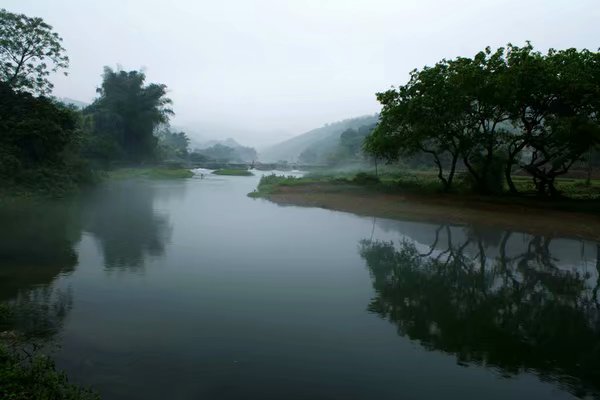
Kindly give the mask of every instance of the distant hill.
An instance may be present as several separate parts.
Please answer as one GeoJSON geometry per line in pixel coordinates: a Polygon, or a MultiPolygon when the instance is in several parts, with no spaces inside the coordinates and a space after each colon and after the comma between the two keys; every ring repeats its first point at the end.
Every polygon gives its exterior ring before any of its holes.
{"type": "Polygon", "coordinates": [[[328,153],[334,150],[338,143],[341,133],[348,129],[357,129],[363,126],[376,124],[378,120],[378,114],[348,119],[323,126],[264,149],[259,154],[259,159],[264,162],[274,162],[282,160],[293,162],[297,161],[300,154],[305,150],[309,148],[314,149],[319,155],[328,153]]]}
{"type": "Polygon", "coordinates": [[[59,101],[63,103],[63,104],[70,105],[74,106],[79,109],[82,109],[88,106],[89,104],[78,100],[72,99],[68,97],[62,97],[57,99],[59,101]]]}
{"type": "Polygon", "coordinates": [[[192,143],[191,150],[204,154],[211,159],[225,161],[236,161],[251,162],[257,160],[257,153],[255,149],[251,147],[247,147],[240,144],[232,138],[228,138],[224,140],[211,140],[203,142],[198,142],[192,143]],[[223,147],[228,148],[233,150],[227,152],[223,147]]]}
{"type": "Polygon", "coordinates": [[[220,140],[209,140],[207,141],[194,143],[194,147],[200,150],[208,148],[218,144],[222,145],[236,149],[241,147],[245,147],[232,138],[226,138],[228,139],[220,140]]]}

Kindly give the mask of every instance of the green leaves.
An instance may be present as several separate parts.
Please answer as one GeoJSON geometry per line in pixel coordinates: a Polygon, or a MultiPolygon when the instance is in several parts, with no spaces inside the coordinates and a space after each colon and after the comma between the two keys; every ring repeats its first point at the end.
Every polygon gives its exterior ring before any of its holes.
{"type": "Polygon", "coordinates": [[[52,27],[44,22],[41,18],[32,18],[22,14],[11,13],[4,9],[0,9],[0,80],[15,90],[24,91],[36,94],[47,95],[52,91],[53,85],[48,79],[49,73],[68,68],[69,60],[62,45],[62,38],[56,33],[52,31],[52,27]]]}
{"type": "Polygon", "coordinates": [[[516,165],[532,176],[541,194],[555,194],[554,179],[565,172],[591,147],[597,145],[600,110],[600,55],[586,50],[567,49],[559,51],[551,49],[546,55],[536,52],[528,41],[523,48],[511,44],[494,50],[488,47],[471,58],[461,57],[451,60],[442,60],[433,66],[412,71],[407,84],[376,94],[382,106],[378,126],[365,142],[365,150],[374,156],[393,161],[402,156],[423,153],[431,155],[444,185],[448,188],[454,170],[455,159],[459,157],[472,176],[478,190],[489,193],[494,190],[488,185],[492,173],[497,174],[498,161],[505,165],[505,177],[510,188],[514,188],[511,179],[512,168],[516,165]],[[444,176],[443,168],[449,168],[448,177],[444,176]]]}

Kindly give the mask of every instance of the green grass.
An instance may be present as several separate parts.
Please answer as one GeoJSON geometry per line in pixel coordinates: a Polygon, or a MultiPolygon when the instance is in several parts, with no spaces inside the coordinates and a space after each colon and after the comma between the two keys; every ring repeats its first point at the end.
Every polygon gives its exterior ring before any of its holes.
{"type": "MultiPolygon", "coordinates": [[[[594,200],[600,200],[600,179],[591,180],[590,185],[586,185],[585,179],[567,178],[557,178],[556,182],[556,186],[563,196],[571,199],[594,200]]],[[[527,193],[528,192],[534,192],[535,188],[530,178],[525,176],[513,176],[513,180],[519,192],[527,193]]]]}
{"type": "Polygon", "coordinates": [[[314,176],[308,175],[304,177],[288,176],[271,174],[263,176],[259,182],[256,190],[248,194],[249,197],[257,198],[266,197],[276,191],[278,187],[287,186],[299,186],[320,183],[336,184],[345,183],[350,183],[350,181],[345,178],[331,177],[327,176],[315,175],[314,176]]]}
{"type": "Polygon", "coordinates": [[[181,179],[193,177],[193,173],[191,170],[182,168],[170,168],[148,167],[146,168],[120,168],[108,172],[108,178],[117,180],[141,178],[142,179],[181,179]]]}
{"type": "Polygon", "coordinates": [[[253,176],[253,173],[247,170],[243,169],[219,169],[215,171],[212,173],[218,175],[233,176],[253,176]]]}

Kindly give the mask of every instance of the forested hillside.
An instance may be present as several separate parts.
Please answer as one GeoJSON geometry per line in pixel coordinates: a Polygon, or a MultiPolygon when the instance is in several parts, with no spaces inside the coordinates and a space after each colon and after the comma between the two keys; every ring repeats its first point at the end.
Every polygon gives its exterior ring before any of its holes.
{"type": "Polygon", "coordinates": [[[300,135],[260,151],[259,155],[259,159],[264,162],[273,162],[282,160],[295,162],[304,151],[308,149],[314,150],[317,158],[319,158],[323,155],[334,152],[338,144],[341,134],[348,129],[358,129],[363,126],[376,124],[378,115],[368,115],[355,118],[348,119],[323,126],[300,135]]]}

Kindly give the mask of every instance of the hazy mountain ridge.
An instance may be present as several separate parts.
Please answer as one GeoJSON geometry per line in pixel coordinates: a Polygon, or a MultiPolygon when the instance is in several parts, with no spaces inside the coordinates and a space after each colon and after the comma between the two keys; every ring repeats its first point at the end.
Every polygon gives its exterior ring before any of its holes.
{"type": "Polygon", "coordinates": [[[79,109],[82,109],[90,105],[90,103],[88,103],[74,99],[67,97],[61,97],[56,99],[62,103],[67,105],[71,105],[79,109]]]}
{"type": "Polygon", "coordinates": [[[348,129],[357,129],[365,125],[375,124],[378,120],[378,114],[374,114],[353,118],[343,120],[325,125],[266,148],[259,152],[259,159],[264,162],[273,162],[281,160],[295,162],[303,151],[309,148],[316,148],[320,152],[324,153],[333,150],[337,144],[341,133],[348,129]]]}
{"type": "Polygon", "coordinates": [[[205,149],[213,146],[218,144],[236,149],[242,147],[246,147],[237,142],[234,138],[221,139],[223,140],[215,139],[204,141],[195,141],[193,144],[195,148],[200,149],[205,149]]]}

